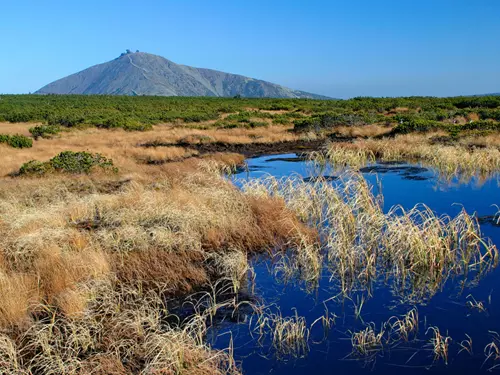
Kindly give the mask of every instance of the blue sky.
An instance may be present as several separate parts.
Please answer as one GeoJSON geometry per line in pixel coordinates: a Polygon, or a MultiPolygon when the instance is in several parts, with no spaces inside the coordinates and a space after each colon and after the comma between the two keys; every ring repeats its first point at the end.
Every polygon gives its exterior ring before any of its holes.
{"type": "Polygon", "coordinates": [[[424,95],[438,96],[500,92],[500,0],[360,0],[356,1],[312,0],[193,1],[143,0],[59,0],[1,0],[0,46],[0,93],[25,93],[33,91],[54,80],[116,57],[127,48],[161,55],[177,63],[237,73],[278,83],[289,87],[341,98],[363,95],[377,96],[424,95]]]}

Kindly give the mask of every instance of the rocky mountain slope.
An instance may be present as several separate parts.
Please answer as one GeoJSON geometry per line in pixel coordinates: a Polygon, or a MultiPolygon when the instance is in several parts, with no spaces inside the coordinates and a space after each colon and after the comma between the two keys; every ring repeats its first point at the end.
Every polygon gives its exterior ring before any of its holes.
{"type": "Polygon", "coordinates": [[[306,98],[326,98],[322,96],[291,89],[272,83],[239,75],[208,69],[198,68],[177,64],[163,57],[147,53],[139,52],[128,52],[111,61],[96,65],[79,72],[53,82],[39,89],[36,93],[43,94],[97,94],[120,95],[194,96],[206,96],[229,97],[240,95],[244,97],[306,98]]]}

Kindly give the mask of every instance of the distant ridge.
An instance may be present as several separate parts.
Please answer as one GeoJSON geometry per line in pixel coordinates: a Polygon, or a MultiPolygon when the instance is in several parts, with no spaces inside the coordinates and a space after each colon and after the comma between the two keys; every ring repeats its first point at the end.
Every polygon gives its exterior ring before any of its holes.
{"type": "Polygon", "coordinates": [[[142,52],[132,52],[128,51],[117,58],[108,62],[96,65],[79,72],[53,82],[35,92],[39,94],[52,94],[147,95],[170,96],[198,96],[231,97],[239,95],[243,97],[305,98],[324,99],[330,99],[327,97],[291,89],[261,80],[214,70],[180,65],[160,56],[142,52]]]}
{"type": "Polygon", "coordinates": [[[477,97],[482,96],[500,96],[500,93],[488,93],[486,94],[481,94],[469,95],[472,96],[479,96],[477,97]]]}

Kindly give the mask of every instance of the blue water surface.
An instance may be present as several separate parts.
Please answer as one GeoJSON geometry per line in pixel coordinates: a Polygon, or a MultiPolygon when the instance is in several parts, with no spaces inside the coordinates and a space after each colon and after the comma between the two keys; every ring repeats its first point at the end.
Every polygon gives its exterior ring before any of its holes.
{"type": "MultiPolygon", "coordinates": [[[[480,280],[479,285],[461,290],[454,280],[449,280],[443,289],[428,302],[417,305],[420,323],[417,340],[409,344],[397,345],[385,351],[369,362],[353,358],[351,352],[350,331],[363,330],[370,321],[378,328],[392,316],[404,314],[415,306],[400,303],[388,287],[379,287],[364,304],[360,319],[355,319],[353,306],[356,301],[356,292],[352,297],[354,301],[328,301],[336,292],[331,288],[326,271],[318,288],[311,293],[299,283],[289,283],[285,285],[273,276],[273,263],[262,255],[251,262],[256,275],[255,295],[264,303],[278,309],[284,316],[301,315],[310,323],[325,313],[325,306],[337,316],[336,323],[329,331],[325,340],[321,324],[317,324],[312,330],[308,353],[298,358],[292,357],[278,358],[266,338],[260,343],[249,333],[248,322],[219,324],[212,329],[208,339],[215,348],[227,348],[232,340],[235,358],[240,362],[245,375],[270,374],[379,374],[404,374],[437,373],[470,374],[485,372],[497,363],[491,359],[485,363],[484,347],[493,340],[490,331],[500,331],[500,271],[496,269],[480,280]],[[449,362],[445,364],[442,360],[434,361],[433,353],[427,345],[430,335],[425,332],[431,326],[437,326],[442,334],[452,337],[449,362]],[[466,304],[469,294],[486,305],[486,312],[470,309],[466,304]],[[461,350],[460,342],[467,338],[466,334],[472,338],[473,355],[461,350]]],[[[365,169],[364,177],[376,187],[380,181],[384,198],[384,211],[388,211],[393,205],[400,205],[407,209],[423,202],[438,214],[457,215],[463,207],[469,213],[476,213],[478,217],[492,216],[498,211],[493,205],[500,204],[500,190],[497,177],[481,182],[475,180],[465,183],[441,181],[432,170],[404,164],[378,164],[375,173],[365,169]]],[[[257,178],[266,176],[285,177],[294,174],[309,176],[312,167],[297,154],[286,154],[247,159],[248,168],[233,177],[238,185],[237,179],[257,178]]],[[[482,233],[500,247],[500,228],[490,221],[482,224],[482,233]]]]}

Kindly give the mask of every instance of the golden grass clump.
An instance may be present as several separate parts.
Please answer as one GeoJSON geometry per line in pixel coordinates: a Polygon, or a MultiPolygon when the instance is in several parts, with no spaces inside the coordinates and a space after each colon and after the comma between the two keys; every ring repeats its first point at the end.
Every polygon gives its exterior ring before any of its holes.
{"type": "Polygon", "coordinates": [[[390,328],[390,337],[393,342],[403,341],[408,342],[417,335],[419,327],[419,318],[418,311],[415,307],[405,314],[402,318],[394,317],[390,318],[387,324],[390,328]]]}
{"type": "Polygon", "coordinates": [[[285,356],[302,357],[309,351],[308,342],[310,331],[304,318],[298,315],[297,311],[295,311],[295,315],[290,317],[282,317],[279,312],[278,315],[272,316],[271,320],[273,325],[272,330],[272,346],[276,349],[278,357],[285,356]]]}
{"type": "MultiPolygon", "coordinates": [[[[261,144],[300,140],[301,136],[288,131],[294,126],[277,126],[273,125],[263,128],[248,129],[244,128],[228,129],[216,129],[212,126],[207,129],[199,129],[184,125],[178,126],[171,124],[154,125],[152,132],[131,132],[120,129],[100,129],[96,128],[76,129],[61,133],[56,137],[49,139],[39,138],[30,149],[16,149],[0,143],[0,150],[2,154],[2,164],[0,168],[0,177],[17,172],[22,164],[32,160],[46,161],[63,151],[91,151],[105,156],[113,161],[115,166],[125,173],[142,173],[150,171],[153,166],[152,173],[158,173],[158,164],[169,163],[197,156],[198,152],[190,147],[196,145],[201,138],[213,143],[246,144],[260,143],[261,144]],[[140,146],[146,144],[160,144],[165,147],[153,147],[147,148],[140,146]]],[[[31,123],[1,123],[4,134],[22,134],[29,135],[28,129],[34,125],[31,123]]],[[[195,125],[202,128],[201,123],[195,125]]]]}
{"type": "Polygon", "coordinates": [[[353,352],[351,355],[357,357],[361,357],[365,359],[374,359],[376,355],[384,349],[384,341],[385,329],[383,328],[379,331],[377,331],[374,324],[369,324],[365,329],[357,332],[352,332],[351,341],[353,352]]]}
{"type": "Polygon", "coordinates": [[[336,126],[334,129],[334,133],[339,136],[358,138],[359,137],[365,138],[370,137],[378,137],[387,134],[392,130],[392,126],[384,126],[376,124],[368,124],[370,125],[356,126],[336,126]]]}
{"type": "Polygon", "coordinates": [[[443,336],[440,332],[439,327],[429,327],[426,333],[431,332],[432,336],[429,342],[429,346],[430,346],[434,354],[434,361],[443,360],[446,365],[448,364],[449,354],[449,347],[452,341],[452,338],[448,336],[443,336]]]}
{"type": "Polygon", "coordinates": [[[331,142],[327,145],[324,153],[320,155],[316,154],[316,161],[323,165],[326,161],[338,169],[343,169],[347,167],[358,169],[378,159],[385,161],[398,161],[419,162],[435,169],[441,177],[448,179],[456,177],[466,180],[475,177],[482,179],[489,177],[500,170],[500,151],[497,146],[473,147],[468,144],[462,144],[458,143],[449,145],[431,143],[431,135],[411,135],[400,135],[393,138],[357,140],[351,143],[341,142],[331,142]]]}

